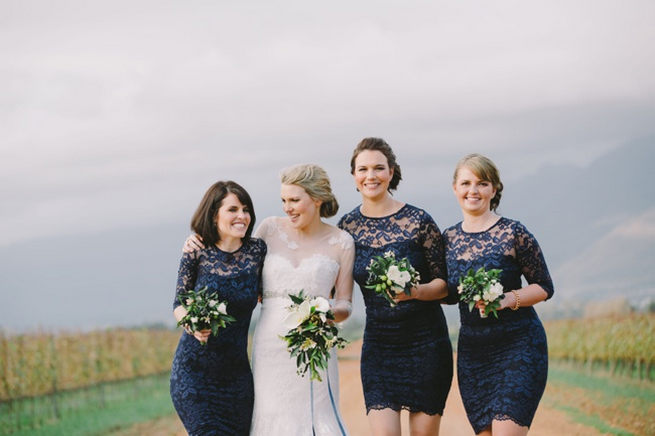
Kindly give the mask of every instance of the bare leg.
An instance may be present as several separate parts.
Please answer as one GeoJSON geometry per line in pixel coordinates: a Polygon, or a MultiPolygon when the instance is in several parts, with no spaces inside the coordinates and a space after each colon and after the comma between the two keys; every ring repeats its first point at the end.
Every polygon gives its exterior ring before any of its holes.
{"type": "Polygon", "coordinates": [[[441,415],[429,415],[422,412],[417,412],[415,413],[410,413],[410,417],[409,419],[411,436],[439,436],[439,430],[441,415]]]}
{"type": "Polygon", "coordinates": [[[387,409],[375,410],[370,410],[368,414],[368,419],[372,436],[401,436],[400,412],[385,408],[387,409]]]}
{"type": "Polygon", "coordinates": [[[493,436],[526,436],[528,432],[529,428],[524,426],[519,425],[513,421],[509,420],[492,420],[492,430],[493,436]]]}

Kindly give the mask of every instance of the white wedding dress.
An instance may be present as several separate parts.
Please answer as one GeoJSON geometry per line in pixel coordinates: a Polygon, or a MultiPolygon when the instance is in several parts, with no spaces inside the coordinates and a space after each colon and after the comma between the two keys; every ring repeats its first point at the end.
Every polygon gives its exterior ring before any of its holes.
{"type": "Polygon", "coordinates": [[[263,267],[263,297],[260,317],[257,323],[254,337],[252,359],[255,393],[255,399],[251,430],[251,435],[262,436],[322,436],[347,435],[339,410],[339,385],[337,359],[333,349],[329,362],[327,374],[321,373],[322,382],[310,381],[309,371],[304,377],[297,374],[296,363],[287,350],[285,341],[281,337],[288,333],[282,324],[288,313],[287,307],[292,303],[287,294],[304,290],[305,294],[329,298],[333,286],[337,291],[336,299],[340,302],[340,291],[346,294],[344,299],[350,299],[352,291],[352,265],[354,254],[354,244],[350,234],[331,226],[321,236],[310,241],[294,240],[292,231],[285,231],[286,218],[271,217],[264,220],[255,233],[257,237],[264,239],[268,248],[263,267]]]}

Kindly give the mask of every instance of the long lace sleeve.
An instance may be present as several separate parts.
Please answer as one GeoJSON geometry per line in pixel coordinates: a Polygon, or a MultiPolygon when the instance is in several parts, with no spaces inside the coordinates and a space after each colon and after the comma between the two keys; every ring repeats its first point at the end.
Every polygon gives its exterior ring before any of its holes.
{"type": "Polygon", "coordinates": [[[188,253],[184,253],[181,259],[178,274],[175,297],[173,304],[173,309],[177,308],[181,304],[178,298],[179,294],[190,290],[194,288],[197,277],[198,269],[198,251],[188,253]]]}
{"type": "Polygon", "coordinates": [[[554,288],[543,253],[536,239],[527,229],[523,224],[517,222],[515,229],[515,241],[516,259],[521,268],[523,274],[529,284],[537,284],[542,287],[547,294],[547,300],[553,296],[554,288]]]}

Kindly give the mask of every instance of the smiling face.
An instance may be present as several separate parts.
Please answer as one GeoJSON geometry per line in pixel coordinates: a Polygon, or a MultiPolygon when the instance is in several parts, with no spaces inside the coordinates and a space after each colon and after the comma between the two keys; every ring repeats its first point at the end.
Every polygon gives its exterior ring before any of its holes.
{"type": "Polygon", "coordinates": [[[247,206],[243,205],[235,194],[229,192],[222,201],[216,216],[216,224],[218,231],[220,240],[233,239],[241,239],[245,236],[251,221],[250,211],[247,206]]]}
{"type": "Polygon", "coordinates": [[[375,150],[363,150],[356,156],[353,176],[355,181],[356,187],[363,197],[374,200],[383,198],[387,195],[390,183],[393,176],[393,170],[389,166],[386,156],[382,152],[375,150]]]}
{"type": "Polygon", "coordinates": [[[490,207],[491,201],[496,194],[496,190],[491,182],[485,180],[481,180],[475,173],[465,166],[463,166],[458,171],[453,187],[454,193],[458,201],[463,212],[472,215],[478,216],[490,211],[490,207]]]}
{"type": "Polygon", "coordinates": [[[320,209],[321,201],[313,199],[303,188],[297,185],[289,184],[281,184],[281,198],[284,212],[286,213],[290,220],[291,225],[295,228],[301,230],[306,228],[315,222],[315,220],[320,220],[320,209]]]}

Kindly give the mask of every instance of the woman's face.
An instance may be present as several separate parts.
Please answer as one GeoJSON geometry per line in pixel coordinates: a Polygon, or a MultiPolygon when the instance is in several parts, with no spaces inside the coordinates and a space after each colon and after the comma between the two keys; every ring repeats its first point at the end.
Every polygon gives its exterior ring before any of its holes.
{"type": "Polygon", "coordinates": [[[281,198],[284,212],[289,218],[291,225],[297,229],[303,229],[307,227],[317,219],[320,219],[320,209],[321,201],[313,199],[301,186],[290,184],[281,184],[281,198]]]}
{"type": "Polygon", "coordinates": [[[387,191],[393,176],[393,170],[389,168],[388,162],[386,157],[382,152],[375,150],[364,150],[358,154],[355,160],[354,177],[356,187],[363,197],[370,199],[377,199],[382,198],[387,195],[387,191]]]}
{"type": "Polygon", "coordinates": [[[247,206],[243,205],[235,194],[229,192],[223,200],[216,217],[216,223],[220,240],[232,238],[243,238],[246,234],[251,221],[250,211],[247,206]]]}
{"type": "Polygon", "coordinates": [[[463,212],[473,215],[482,215],[490,210],[490,203],[496,193],[496,191],[491,182],[479,179],[469,168],[462,166],[457,173],[457,177],[453,186],[454,193],[463,212]]]}

